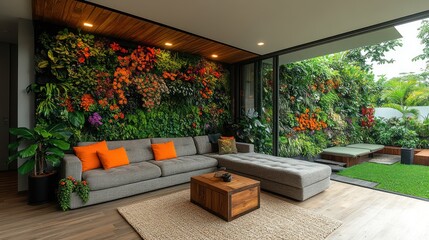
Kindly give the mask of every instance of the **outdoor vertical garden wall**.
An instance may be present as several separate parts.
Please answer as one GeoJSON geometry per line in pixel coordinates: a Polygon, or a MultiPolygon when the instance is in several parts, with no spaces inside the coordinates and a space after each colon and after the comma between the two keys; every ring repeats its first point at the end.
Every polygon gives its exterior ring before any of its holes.
{"type": "MultiPolygon", "coordinates": [[[[372,108],[368,108],[377,90],[373,80],[373,74],[361,68],[358,64],[346,60],[343,53],[315,58],[299,62],[280,65],[279,70],[279,155],[291,157],[300,156],[311,158],[322,152],[324,147],[360,142],[374,142],[369,135],[370,129],[373,124],[372,108]]],[[[273,78],[271,65],[262,64],[262,122],[268,126],[272,125],[273,114],[272,109],[273,78]]],[[[271,142],[271,132],[261,131],[260,136],[266,139],[265,142],[271,142]]],[[[269,152],[264,146],[259,146],[260,151],[269,152]]]]}
{"type": "Polygon", "coordinates": [[[198,56],[188,55],[151,47],[141,46],[126,47],[114,41],[78,31],[70,31],[65,29],[60,31],[38,31],[36,54],[36,82],[28,88],[36,94],[36,119],[39,124],[63,122],[69,125],[73,130],[76,141],[130,139],[153,137],[166,137],[191,136],[213,132],[217,132],[230,115],[229,74],[225,67],[217,63],[209,61],[198,56]]]}

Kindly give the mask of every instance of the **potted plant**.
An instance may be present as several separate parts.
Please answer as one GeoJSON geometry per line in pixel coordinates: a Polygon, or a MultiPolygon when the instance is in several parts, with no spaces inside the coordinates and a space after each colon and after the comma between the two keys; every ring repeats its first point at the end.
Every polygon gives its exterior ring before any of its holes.
{"type": "Polygon", "coordinates": [[[13,154],[9,158],[9,163],[19,158],[24,160],[23,164],[18,168],[18,172],[23,175],[28,174],[28,186],[29,198],[28,200],[30,204],[38,204],[46,202],[55,198],[55,189],[58,181],[55,167],[59,166],[64,155],[64,151],[70,149],[70,144],[66,141],[70,138],[71,134],[63,124],[45,125],[41,124],[32,129],[23,127],[10,129],[10,133],[17,136],[17,141],[8,145],[13,154]]]}
{"type": "Polygon", "coordinates": [[[404,164],[409,164],[407,165],[413,164],[414,154],[414,149],[417,145],[418,141],[417,133],[413,130],[405,129],[401,139],[397,142],[402,146],[401,149],[401,163],[404,164]]]}

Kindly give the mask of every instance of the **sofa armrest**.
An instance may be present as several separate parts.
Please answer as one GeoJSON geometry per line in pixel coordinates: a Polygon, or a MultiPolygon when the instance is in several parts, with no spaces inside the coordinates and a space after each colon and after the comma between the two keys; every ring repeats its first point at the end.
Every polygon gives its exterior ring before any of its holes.
{"type": "Polygon", "coordinates": [[[72,154],[65,154],[62,164],[62,177],[66,177],[71,176],[75,178],[77,180],[82,180],[82,164],[80,160],[76,155],[72,154]]]}
{"type": "Polygon", "coordinates": [[[237,151],[241,153],[253,153],[254,151],[254,144],[244,143],[240,142],[236,142],[237,151]]]}

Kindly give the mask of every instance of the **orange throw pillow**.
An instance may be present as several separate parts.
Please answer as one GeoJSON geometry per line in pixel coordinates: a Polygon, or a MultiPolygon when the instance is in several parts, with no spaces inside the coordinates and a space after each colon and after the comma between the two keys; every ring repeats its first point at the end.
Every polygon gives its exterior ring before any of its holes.
{"type": "Polygon", "coordinates": [[[116,149],[104,151],[97,151],[97,154],[101,162],[104,169],[107,170],[111,168],[113,168],[129,164],[129,160],[126,151],[124,147],[121,147],[116,149]]]}
{"type": "Polygon", "coordinates": [[[176,158],[177,156],[174,144],[171,140],[170,142],[154,144],[151,144],[152,149],[155,157],[155,160],[159,161],[161,160],[165,160],[173,158],[176,158]]]}
{"type": "Polygon", "coordinates": [[[103,142],[100,142],[85,146],[73,147],[75,153],[77,157],[81,160],[82,164],[82,172],[84,172],[93,169],[100,168],[101,164],[97,154],[97,151],[107,151],[108,149],[106,141],[101,141],[103,142]]]}

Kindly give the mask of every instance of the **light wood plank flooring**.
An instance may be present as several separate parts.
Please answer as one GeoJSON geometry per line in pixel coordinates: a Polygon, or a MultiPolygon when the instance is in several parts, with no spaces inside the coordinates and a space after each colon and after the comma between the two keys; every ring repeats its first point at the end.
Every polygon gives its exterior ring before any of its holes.
{"type": "MultiPolygon", "coordinates": [[[[98,205],[66,212],[62,212],[53,204],[46,204],[38,206],[30,206],[26,204],[26,194],[16,194],[16,182],[15,173],[0,173],[0,239],[135,239],[140,238],[135,232],[118,213],[116,208],[122,206],[189,188],[188,184],[181,185],[98,205]]],[[[288,199],[284,200],[342,221],[343,225],[332,234],[327,239],[402,239],[429,239],[429,202],[409,198],[333,181],[331,187],[324,192],[304,202],[297,202],[288,199]]]]}

